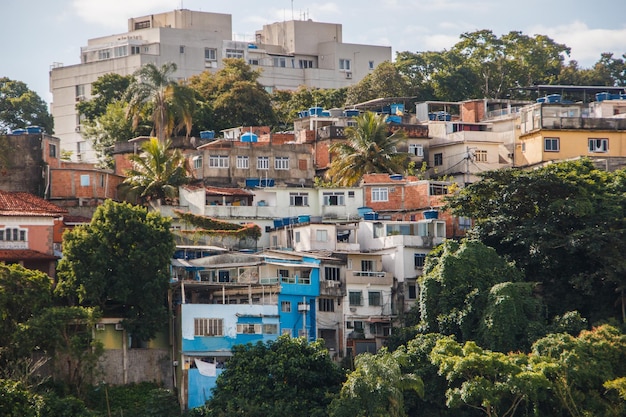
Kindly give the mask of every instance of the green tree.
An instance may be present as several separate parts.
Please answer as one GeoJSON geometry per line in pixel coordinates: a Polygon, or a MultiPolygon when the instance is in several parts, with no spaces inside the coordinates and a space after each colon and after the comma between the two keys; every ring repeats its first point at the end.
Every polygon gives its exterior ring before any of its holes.
{"type": "Polygon", "coordinates": [[[344,378],[342,370],[333,363],[322,341],[309,343],[303,338],[291,338],[287,336],[281,336],[275,341],[233,346],[232,356],[226,364],[224,372],[219,375],[212,397],[207,403],[206,408],[207,415],[216,416],[244,415],[250,417],[274,417],[287,415],[317,417],[327,416],[326,409],[331,400],[339,391],[344,378]]]}
{"type": "Polygon", "coordinates": [[[542,295],[549,308],[550,317],[576,310],[591,323],[611,317],[618,317],[624,299],[615,295],[624,285],[626,263],[621,255],[626,249],[625,230],[626,210],[626,173],[619,171],[611,173],[596,169],[588,159],[553,164],[533,171],[501,170],[485,173],[480,181],[465,188],[458,194],[450,197],[448,205],[453,214],[475,218],[475,226],[471,234],[488,246],[496,248],[499,254],[512,261],[525,272],[527,281],[542,282],[542,295]]]}
{"type": "Polygon", "coordinates": [[[327,176],[333,183],[343,186],[353,186],[359,182],[364,174],[371,173],[404,173],[407,168],[409,160],[408,153],[396,152],[396,147],[406,134],[401,130],[397,130],[392,134],[388,136],[388,130],[383,115],[367,112],[355,117],[356,126],[350,126],[345,129],[346,141],[333,143],[330,147],[331,161],[327,176]]]}
{"type": "Polygon", "coordinates": [[[298,116],[298,112],[314,107],[321,107],[326,109],[339,108],[343,108],[345,104],[347,88],[333,89],[321,89],[313,87],[301,86],[296,91],[283,90],[277,90],[271,96],[273,108],[277,118],[282,125],[291,124],[298,116]]]}
{"type": "Polygon", "coordinates": [[[523,278],[522,273],[498,255],[494,249],[486,246],[479,241],[467,240],[460,242],[448,240],[439,247],[436,252],[430,254],[422,276],[419,282],[419,308],[424,331],[456,336],[460,341],[479,340],[490,337],[497,338],[488,334],[490,325],[483,322],[496,323],[500,320],[510,321],[512,312],[498,310],[494,307],[488,311],[490,293],[494,285],[506,282],[520,282],[523,278]],[[501,313],[505,317],[498,317],[501,313]]]}
{"type": "Polygon", "coordinates": [[[106,315],[116,315],[124,318],[123,326],[133,337],[133,343],[149,339],[167,323],[166,299],[169,280],[169,264],[175,248],[173,236],[170,230],[170,220],[162,217],[157,213],[126,203],[116,203],[108,199],[104,204],[98,207],[90,224],[77,227],[65,233],[63,240],[64,255],[58,266],[58,284],[55,290],[58,294],[84,306],[99,306],[106,315]]]}
{"type": "Polygon", "coordinates": [[[9,378],[29,382],[37,369],[44,361],[36,361],[31,357],[32,349],[23,349],[17,344],[22,326],[29,320],[38,315],[44,309],[52,305],[52,279],[47,275],[39,271],[30,270],[18,265],[10,265],[0,264],[0,378],[9,378]]]}
{"type": "Polygon", "coordinates": [[[258,81],[261,71],[255,70],[242,59],[227,58],[223,60],[223,67],[214,74],[209,71],[190,77],[189,86],[196,92],[204,106],[211,108],[202,110],[211,116],[212,120],[205,120],[201,121],[203,127],[217,131],[237,126],[248,126],[273,125],[276,119],[271,102],[271,97],[258,81]]]}
{"type": "Polygon", "coordinates": [[[192,124],[192,119],[195,102],[193,90],[175,80],[173,76],[177,69],[177,64],[170,62],[158,67],[152,63],[145,64],[134,73],[134,79],[129,86],[126,93],[128,103],[127,114],[133,121],[133,128],[137,127],[143,114],[149,105],[153,126],[153,135],[157,136],[160,141],[165,141],[172,134],[185,128],[187,135],[191,132],[192,124]]]}
{"type": "Polygon", "coordinates": [[[532,354],[544,361],[543,372],[551,382],[552,387],[551,392],[557,404],[545,404],[543,410],[546,414],[560,408],[573,417],[598,416],[617,417],[626,414],[626,403],[619,398],[616,392],[606,392],[604,385],[626,375],[626,336],[612,326],[604,325],[588,331],[584,331],[577,337],[567,334],[551,334],[535,342],[532,348],[532,354]]]}
{"type": "Polygon", "coordinates": [[[103,115],[107,112],[107,108],[110,104],[122,101],[126,91],[133,80],[133,76],[130,75],[124,76],[114,73],[108,73],[101,76],[91,84],[91,99],[79,101],[76,105],[76,109],[80,115],[84,117],[86,121],[94,121],[99,117],[103,115]]]}
{"type": "Polygon", "coordinates": [[[359,355],[355,358],[355,370],[348,375],[348,380],[343,384],[339,398],[334,399],[329,409],[331,417],[372,417],[381,416],[402,417],[407,415],[404,405],[404,397],[405,391],[412,390],[422,397],[424,392],[424,382],[418,377],[410,373],[404,372],[402,366],[408,364],[408,356],[403,348],[390,353],[384,347],[375,355],[366,353],[359,355]]]}
{"type": "Polygon", "coordinates": [[[449,388],[446,393],[446,405],[451,408],[457,408],[465,406],[482,411],[486,417],[512,417],[523,403],[534,405],[545,396],[546,392],[551,386],[550,382],[540,370],[533,369],[526,354],[505,354],[482,349],[475,342],[469,341],[462,345],[449,337],[438,340],[431,353],[431,362],[439,367],[439,373],[445,376],[449,384],[449,388]]]}
{"type": "Polygon", "coordinates": [[[180,149],[170,150],[170,141],[160,142],[154,137],[142,144],[141,153],[130,155],[129,159],[132,163],[132,168],[126,171],[126,177],[121,188],[121,193],[131,200],[137,199],[143,203],[147,203],[151,201],[162,202],[175,198],[178,194],[178,187],[189,182],[190,178],[187,169],[186,160],[180,149]]]}
{"type": "Polygon", "coordinates": [[[388,61],[378,65],[374,70],[353,86],[348,87],[346,98],[346,105],[352,105],[374,99],[389,97],[403,97],[412,95],[411,85],[408,81],[395,65],[388,61]]]}
{"type": "Polygon", "coordinates": [[[48,107],[44,100],[35,92],[29,89],[27,85],[23,82],[10,79],[6,77],[0,77],[0,133],[7,133],[7,130],[13,130],[30,126],[37,126],[41,127],[49,134],[53,134],[53,120],[48,110],[48,107]]]}

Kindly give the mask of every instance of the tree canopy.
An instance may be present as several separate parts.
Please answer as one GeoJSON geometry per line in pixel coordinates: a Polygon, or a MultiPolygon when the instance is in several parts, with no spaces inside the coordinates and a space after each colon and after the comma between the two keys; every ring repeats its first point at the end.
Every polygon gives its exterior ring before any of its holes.
{"type": "Polygon", "coordinates": [[[333,363],[322,341],[309,343],[303,338],[291,338],[287,336],[280,336],[277,340],[263,343],[239,345],[233,346],[232,356],[226,364],[224,372],[219,375],[211,398],[205,407],[209,416],[245,415],[251,417],[275,417],[287,415],[317,417],[327,416],[326,409],[333,395],[338,393],[344,378],[343,371],[333,363]]]}
{"type": "Polygon", "coordinates": [[[354,186],[359,182],[364,174],[373,173],[404,173],[408,167],[409,153],[397,152],[397,146],[405,134],[402,130],[397,130],[389,136],[384,116],[370,112],[366,112],[356,117],[354,126],[349,126],[345,129],[346,141],[333,143],[328,149],[331,156],[331,163],[326,175],[333,183],[343,186],[354,186]]]}
{"type": "Polygon", "coordinates": [[[27,85],[23,82],[9,79],[8,77],[0,77],[0,134],[5,133],[9,130],[13,130],[23,128],[30,126],[37,126],[41,127],[49,134],[53,134],[53,120],[48,110],[48,107],[44,100],[35,92],[29,89],[27,85]]]}
{"type": "Polygon", "coordinates": [[[144,208],[108,200],[98,207],[90,224],[77,227],[65,233],[63,238],[64,256],[59,262],[57,293],[84,306],[99,306],[106,314],[122,316],[124,328],[137,340],[148,340],[167,323],[166,298],[169,280],[169,264],[175,248],[169,220],[154,212],[149,212],[144,208]]]}
{"type": "Polygon", "coordinates": [[[625,171],[607,172],[596,169],[589,159],[557,163],[531,171],[508,169],[484,173],[481,180],[465,188],[457,195],[449,197],[448,206],[454,214],[475,219],[475,227],[470,234],[485,244],[496,249],[500,255],[513,262],[524,271],[526,282],[541,282],[542,295],[550,309],[549,316],[561,315],[568,311],[577,310],[592,323],[600,319],[618,316],[622,303],[616,290],[623,288],[626,263],[621,255],[626,249],[625,229],[626,213],[626,175],[625,171]]]}

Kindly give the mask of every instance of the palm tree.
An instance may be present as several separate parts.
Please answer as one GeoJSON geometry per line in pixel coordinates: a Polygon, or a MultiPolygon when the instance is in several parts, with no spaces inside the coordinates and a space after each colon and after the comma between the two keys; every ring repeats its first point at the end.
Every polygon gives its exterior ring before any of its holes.
{"type": "Polygon", "coordinates": [[[395,151],[399,141],[405,138],[404,131],[398,130],[388,137],[384,115],[379,115],[371,112],[367,112],[356,117],[356,125],[345,128],[346,141],[333,143],[329,148],[332,158],[329,170],[326,175],[333,183],[343,186],[355,186],[365,173],[403,173],[406,169],[410,154],[395,151]]]}
{"type": "Polygon", "coordinates": [[[121,194],[132,200],[137,199],[144,204],[153,201],[161,202],[165,200],[175,198],[178,192],[178,186],[188,183],[190,179],[186,165],[186,160],[180,149],[170,150],[170,142],[161,143],[157,138],[152,138],[141,146],[142,154],[130,154],[129,158],[133,165],[131,169],[126,171],[126,178],[121,189],[121,194]]]}
{"type": "Polygon", "coordinates": [[[126,91],[128,100],[127,117],[132,118],[134,130],[138,125],[141,116],[146,110],[151,112],[151,116],[153,123],[153,132],[162,142],[174,132],[178,131],[184,127],[188,135],[191,130],[194,101],[194,92],[189,87],[180,84],[171,76],[177,69],[176,63],[170,62],[159,67],[152,63],[148,63],[140,68],[133,74],[135,78],[126,91]]]}

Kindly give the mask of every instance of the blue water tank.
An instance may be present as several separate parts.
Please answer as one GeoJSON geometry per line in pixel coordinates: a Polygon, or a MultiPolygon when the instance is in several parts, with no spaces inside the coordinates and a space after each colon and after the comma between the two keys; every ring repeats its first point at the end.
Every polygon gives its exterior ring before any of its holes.
{"type": "Polygon", "coordinates": [[[275,219],[273,220],[274,228],[278,228],[283,226],[283,220],[281,219],[275,219]]]}
{"type": "Polygon", "coordinates": [[[26,129],[16,129],[12,131],[13,136],[14,135],[23,135],[28,133],[26,129]]]}
{"type": "Polygon", "coordinates": [[[39,134],[43,133],[43,128],[42,128],[38,126],[30,126],[26,127],[27,134],[39,134]]]}
{"type": "Polygon", "coordinates": [[[373,212],[364,213],[363,217],[365,221],[366,220],[378,220],[378,214],[379,213],[371,211],[373,212]]]}
{"type": "Polygon", "coordinates": [[[302,215],[298,216],[298,222],[301,223],[309,223],[310,221],[310,216],[308,215],[302,215]]]}
{"type": "Polygon", "coordinates": [[[256,187],[260,185],[260,179],[256,178],[247,178],[245,181],[245,186],[248,188],[252,188],[256,187]]]}
{"type": "Polygon", "coordinates": [[[313,107],[309,108],[309,114],[311,117],[316,116],[322,116],[323,108],[321,107],[313,107]]]}
{"type": "Polygon", "coordinates": [[[438,217],[438,210],[425,210],[423,213],[424,219],[437,219],[438,217]]]}
{"type": "Polygon", "coordinates": [[[561,102],[561,95],[559,94],[553,94],[546,96],[547,102],[550,103],[557,103],[561,102]]]}
{"type": "Polygon", "coordinates": [[[390,110],[391,114],[400,115],[402,115],[404,112],[404,104],[400,103],[390,104],[390,110]]]}
{"type": "Polygon", "coordinates": [[[283,225],[287,226],[292,224],[293,217],[286,217],[282,219],[283,225]]]}
{"type": "Polygon", "coordinates": [[[392,180],[401,180],[403,179],[403,175],[401,174],[392,174],[388,177],[392,180]]]}
{"type": "Polygon", "coordinates": [[[431,112],[428,114],[429,120],[433,121],[437,120],[437,114],[433,112],[431,112]]]}
{"type": "Polygon", "coordinates": [[[400,124],[402,120],[401,116],[395,115],[388,115],[386,118],[386,123],[391,123],[400,124]]]}
{"type": "Polygon", "coordinates": [[[330,111],[327,111],[325,110],[321,112],[321,116],[326,117],[330,117],[330,111]]]}
{"type": "Polygon", "coordinates": [[[358,215],[362,217],[363,217],[365,213],[368,213],[373,211],[371,207],[363,206],[365,207],[361,207],[357,208],[358,215]]]}
{"type": "Polygon", "coordinates": [[[212,130],[208,130],[206,131],[201,131],[200,134],[200,138],[203,139],[213,139],[215,136],[215,132],[212,130]]]}
{"type": "Polygon", "coordinates": [[[353,109],[347,109],[349,110],[345,110],[344,113],[345,117],[355,117],[359,115],[359,110],[353,109]]]}
{"type": "Polygon", "coordinates": [[[240,141],[243,142],[257,142],[258,138],[256,134],[248,132],[245,133],[240,136],[240,141]]]}
{"type": "Polygon", "coordinates": [[[610,96],[611,95],[607,92],[596,93],[596,100],[599,101],[608,100],[610,96]]]}

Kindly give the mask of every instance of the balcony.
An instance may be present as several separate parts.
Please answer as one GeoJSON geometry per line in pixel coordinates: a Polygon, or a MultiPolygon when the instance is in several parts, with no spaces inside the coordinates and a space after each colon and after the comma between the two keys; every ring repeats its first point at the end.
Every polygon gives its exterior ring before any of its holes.
{"type": "Polygon", "coordinates": [[[387,285],[391,286],[393,283],[393,276],[391,273],[383,271],[346,271],[346,280],[347,284],[368,284],[387,285]]]}
{"type": "Polygon", "coordinates": [[[325,296],[329,296],[342,297],[346,295],[345,289],[345,285],[344,285],[339,281],[326,280],[322,280],[320,283],[320,295],[325,296]]]}

